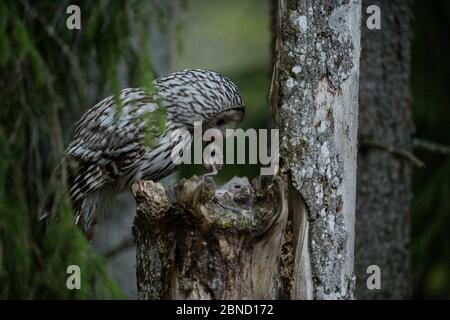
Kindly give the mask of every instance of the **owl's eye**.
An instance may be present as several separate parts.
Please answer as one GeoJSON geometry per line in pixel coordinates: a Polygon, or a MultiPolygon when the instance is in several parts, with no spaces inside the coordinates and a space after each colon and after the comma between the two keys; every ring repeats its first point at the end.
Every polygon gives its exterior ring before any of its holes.
{"type": "Polygon", "coordinates": [[[220,126],[224,125],[225,124],[225,120],[224,119],[220,119],[217,121],[217,125],[220,126]]]}

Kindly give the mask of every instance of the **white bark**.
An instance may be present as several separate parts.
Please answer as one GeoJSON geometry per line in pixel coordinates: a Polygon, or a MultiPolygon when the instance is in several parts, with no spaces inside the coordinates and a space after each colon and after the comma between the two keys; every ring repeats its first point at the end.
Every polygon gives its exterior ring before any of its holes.
{"type": "Polygon", "coordinates": [[[360,18],[361,2],[356,0],[326,1],[296,1],[280,0],[278,4],[277,56],[272,86],[272,106],[281,134],[282,169],[289,175],[289,202],[293,223],[295,261],[293,285],[290,298],[299,299],[352,299],[354,285],[353,262],[355,206],[358,102],[359,55],[360,51],[360,18]]]}

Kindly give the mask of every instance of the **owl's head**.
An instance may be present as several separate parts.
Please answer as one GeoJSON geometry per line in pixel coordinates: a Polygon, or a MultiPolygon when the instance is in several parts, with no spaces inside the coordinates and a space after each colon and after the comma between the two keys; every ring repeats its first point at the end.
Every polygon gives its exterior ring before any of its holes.
{"type": "Polygon", "coordinates": [[[195,121],[202,121],[203,128],[216,128],[220,129],[236,127],[239,122],[243,119],[245,112],[244,104],[236,85],[231,81],[222,75],[212,71],[194,69],[190,69],[173,73],[157,79],[156,84],[157,94],[162,98],[162,104],[166,107],[168,120],[183,126],[189,129],[193,129],[195,121]]]}

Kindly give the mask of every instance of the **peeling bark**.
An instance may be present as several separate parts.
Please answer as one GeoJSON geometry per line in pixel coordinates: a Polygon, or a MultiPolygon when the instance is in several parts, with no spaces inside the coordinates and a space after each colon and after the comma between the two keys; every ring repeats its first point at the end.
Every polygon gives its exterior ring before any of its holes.
{"type": "Polygon", "coordinates": [[[353,299],[354,276],[353,267],[354,228],[357,141],[358,89],[360,43],[360,1],[351,0],[343,1],[295,1],[279,0],[278,5],[278,17],[276,50],[277,56],[272,83],[271,95],[273,112],[281,132],[280,151],[282,159],[282,169],[289,177],[289,204],[293,230],[295,259],[293,281],[290,297],[294,299],[353,299]]]}
{"type": "Polygon", "coordinates": [[[137,243],[137,274],[139,299],[273,299],[280,298],[282,293],[282,268],[281,249],[284,229],[287,219],[287,206],[281,178],[258,178],[250,185],[247,179],[234,178],[220,189],[196,177],[187,180],[183,180],[172,190],[164,190],[163,185],[147,181],[141,181],[133,186],[133,192],[138,203],[137,215],[133,232],[137,243]]]}
{"type": "Polygon", "coordinates": [[[380,1],[363,1],[363,11],[368,5],[377,4],[381,9],[381,30],[368,30],[364,25],[362,33],[362,44],[360,90],[360,120],[359,141],[357,207],[355,261],[355,271],[357,275],[356,289],[357,297],[363,299],[398,299],[410,297],[412,287],[409,245],[410,241],[410,212],[412,163],[405,157],[400,157],[401,152],[389,152],[389,150],[412,152],[412,138],[413,128],[411,110],[410,73],[410,57],[412,32],[411,25],[412,14],[411,1],[397,0],[384,0],[380,1]],[[381,290],[368,290],[366,283],[368,276],[366,270],[369,265],[378,265],[381,270],[381,290]],[[387,149],[370,147],[378,142],[390,147],[387,149]]]}

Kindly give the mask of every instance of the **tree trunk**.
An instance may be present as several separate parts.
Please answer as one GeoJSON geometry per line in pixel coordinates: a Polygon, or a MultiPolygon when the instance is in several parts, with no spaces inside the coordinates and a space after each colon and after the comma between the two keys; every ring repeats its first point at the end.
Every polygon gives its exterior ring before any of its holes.
{"type": "Polygon", "coordinates": [[[177,299],[181,298],[206,299],[274,299],[278,298],[299,299],[352,299],[354,285],[353,262],[357,137],[360,18],[361,5],[359,1],[292,1],[280,0],[278,4],[276,54],[271,94],[273,111],[281,136],[281,171],[270,177],[259,177],[250,184],[244,180],[235,178],[219,189],[197,178],[182,181],[172,190],[166,190],[159,184],[140,182],[134,185],[133,190],[138,206],[134,227],[134,234],[137,245],[137,264],[138,298],[143,299],[177,299]]]}
{"type": "Polygon", "coordinates": [[[413,127],[411,116],[411,94],[409,86],[410,72],[411,18],[412,14],[410,1],[396,0],[363,1],[363,11],[368,5],[377,4],[381,9],[381,30],[368,30],[364,25],[362,33],[362,45],[360,91],[360,115],[357,205],[355,260],[355,269],[357,277],[357,297],[364,299],[394,299],[409,298],[411,291],[411,274],[409,245],[410,241],[410,212],[412,164],[405,155],[411,152],[413,127]],[[368,290],[366,283],[367,275],[366,270],[369,265],[378,265],[381,270],[381,290],[368,290]]]}
{"type": "Polygon", "coordinates": [[[138,299],[273,299],[280,298],[281,286],[281,278],[279,265],[283,231],[287,218],[287,206],[281,179],[269,177],[254,180],[251,186],[246,179],[235,178],[219,189],[197,177],[187,180],[183,180],[172,190],[165,191],[162,185],[147,181],[141,181],[133,186],[133,192],[138,202],[138,208],[134,226],[134,234],[137,244],[137,267],[138,299]]]}
{"type": "Polygon", "coordinates": [[[356,173],[359,59],[360,47],[360,1],[292,1],[280,0],[278,4],[278,40],[276,46],[278,54],[272,86],[272,106],[281,134],[282,170],[289,175],[289,204],[292,221],[291,227],[294,234],[293,250],[295,257],[293,280],[290,296],[294,299],[352,299],[354,283],[353,266],[356,173]]]}

